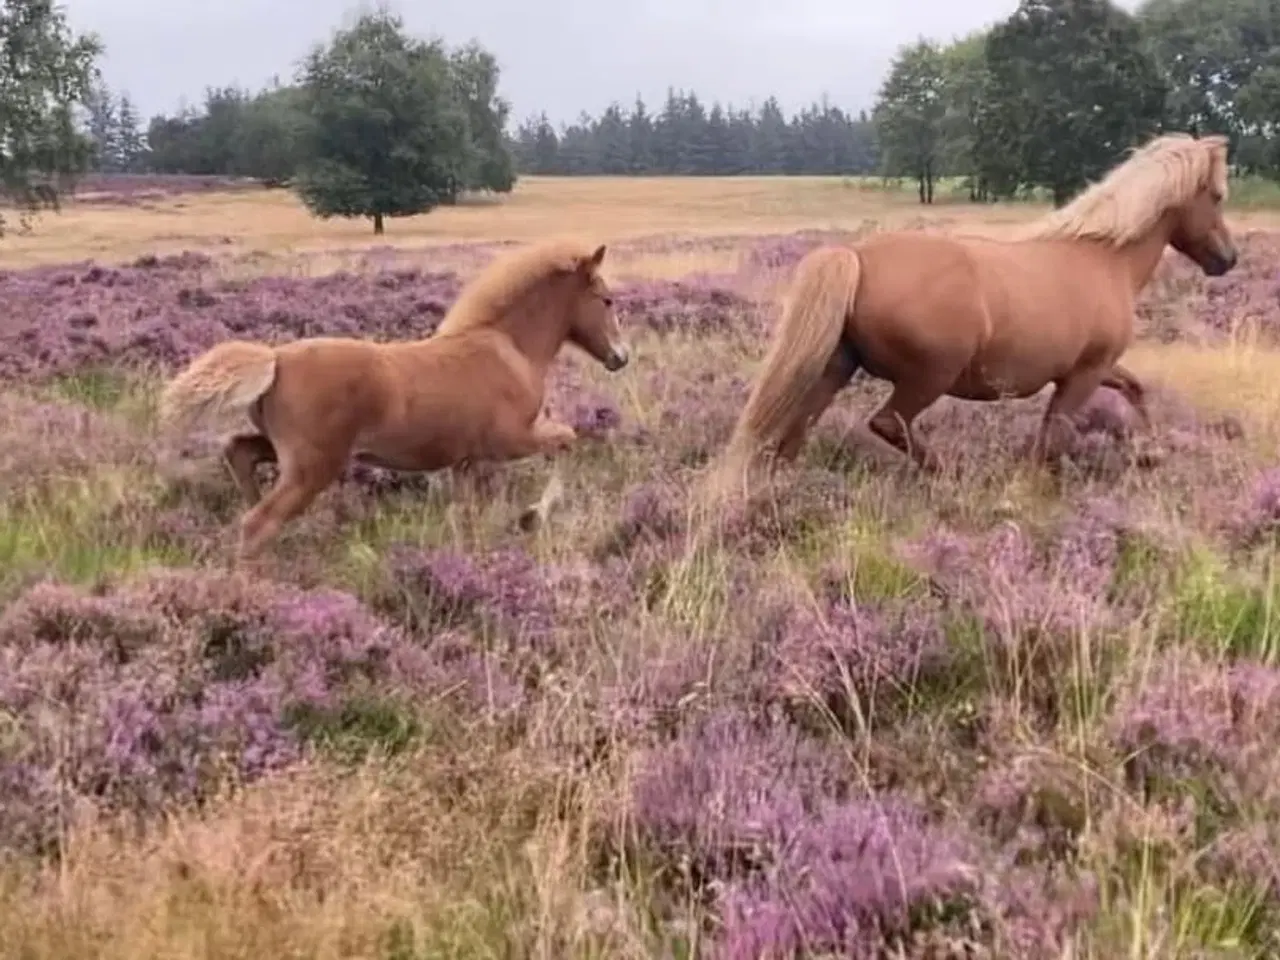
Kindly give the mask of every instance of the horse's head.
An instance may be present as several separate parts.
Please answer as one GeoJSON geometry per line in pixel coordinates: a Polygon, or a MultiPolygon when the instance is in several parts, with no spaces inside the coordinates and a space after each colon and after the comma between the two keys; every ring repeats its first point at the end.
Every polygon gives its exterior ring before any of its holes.
{"type": "Polygon", "coordinates": [[[571,269],[572,298],[569,306],[570,320],[568,339],[595,359],[611,372],[621,370],[629,361],[629,351],[623,337],[613,303],[611,291],[598,272],[606,251],[606,245],[600,245],[592,254],[577,261],[571,269]]]}
{"type": "Polygon", "coordinates": [[[1238,259],[1237,248],[1223,219],[1223,204],[1228,195],[1227,137],[1208,136],[1198,139],[1211,158],[1209,174],[1202,181],[1199,190],[1186,202],[1170,211],[1173,221],[1169,242],[1173,248],[1196,263],[1208,276],[1221,276],[1234,267],[1238,259]]]}

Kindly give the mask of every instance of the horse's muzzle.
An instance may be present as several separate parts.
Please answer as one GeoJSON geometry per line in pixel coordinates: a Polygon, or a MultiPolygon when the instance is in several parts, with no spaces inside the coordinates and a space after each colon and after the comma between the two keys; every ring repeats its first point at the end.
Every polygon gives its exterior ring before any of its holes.
{"type": "Polygon", "coordinates": [[[604,362],[605,369],[610,372],[617,372],[626,366],[629,361],[629,350],[624,346],[617,346],[612,348],[607,358],[604,362]]]}
{"type": "Polygon", "coordinates": [[[1235,267],[1238,261],[1238,254],[1234,248],[1227,254],[1211,253],[1203,267],[1204,272],[1210,277],[1219,277],[1225,274],[1235,267]]]}

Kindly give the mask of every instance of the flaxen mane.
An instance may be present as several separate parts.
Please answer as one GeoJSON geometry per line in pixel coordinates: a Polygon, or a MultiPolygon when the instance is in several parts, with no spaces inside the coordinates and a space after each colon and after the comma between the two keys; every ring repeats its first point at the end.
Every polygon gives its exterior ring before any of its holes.
{"type": "Polygon", "coordinates": [[[1133,152],[1130,157],[1080,194],[1069,204],[1032,223],[1020,233],[1019,239],[1084,239],[1101,241],[1120,248],[1146,234],[1168,208],[1188,202],[1214,178],[1225,199],[1226,189],[1226,138],[1213,136],[1196,139],[1186,134],[1174,133],[1154,138],[1133,152]]]}
{"type": "Polygon", "coordinates": [[[497,322],[534,287],[547,279],[552,273],[571,268],[576,260],[590,257],[594,249],[577,240],[552,240],[525,247],[498,257],[466,286],[437,329],[437,334],[455,333],[497,322]]]}

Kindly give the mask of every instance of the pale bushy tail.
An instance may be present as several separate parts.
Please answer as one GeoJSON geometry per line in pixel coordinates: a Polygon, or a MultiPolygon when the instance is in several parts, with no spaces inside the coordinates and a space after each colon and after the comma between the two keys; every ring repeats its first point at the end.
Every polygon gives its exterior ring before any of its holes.
{"type": "Polygon", "coordinates": [[[234,415],[246,416],[250,407],[272,387],[276,376],[277,362],[275,349],[265,344],[233,339],[215,346],[194,360],[166,384],[159,399],[159,420],[161,429],[167,432],[185,431],[200,421],[234,415]]]}
{"type": "Polygon", "coordinates": [[[840,342],[848,316],[854,308],[862,269],[856,252],[846,247],[824,246],[810,252],[797,264],[783,313],[745,407],[737,422],[717,476],[721,482],[734,482],[763,451],[776,449],[801,413],[803,405],[818,383],[840,342]]]}

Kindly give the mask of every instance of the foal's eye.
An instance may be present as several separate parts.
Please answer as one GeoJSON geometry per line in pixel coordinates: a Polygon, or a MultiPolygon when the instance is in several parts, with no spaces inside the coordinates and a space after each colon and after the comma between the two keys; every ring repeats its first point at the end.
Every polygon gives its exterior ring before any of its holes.
{"type": "Polygon", "coordinates": [[[610,295],[606,295],[602,297],[603,302],[606,307],[611,307],[613,304],[613,299],[610,295]]]}

